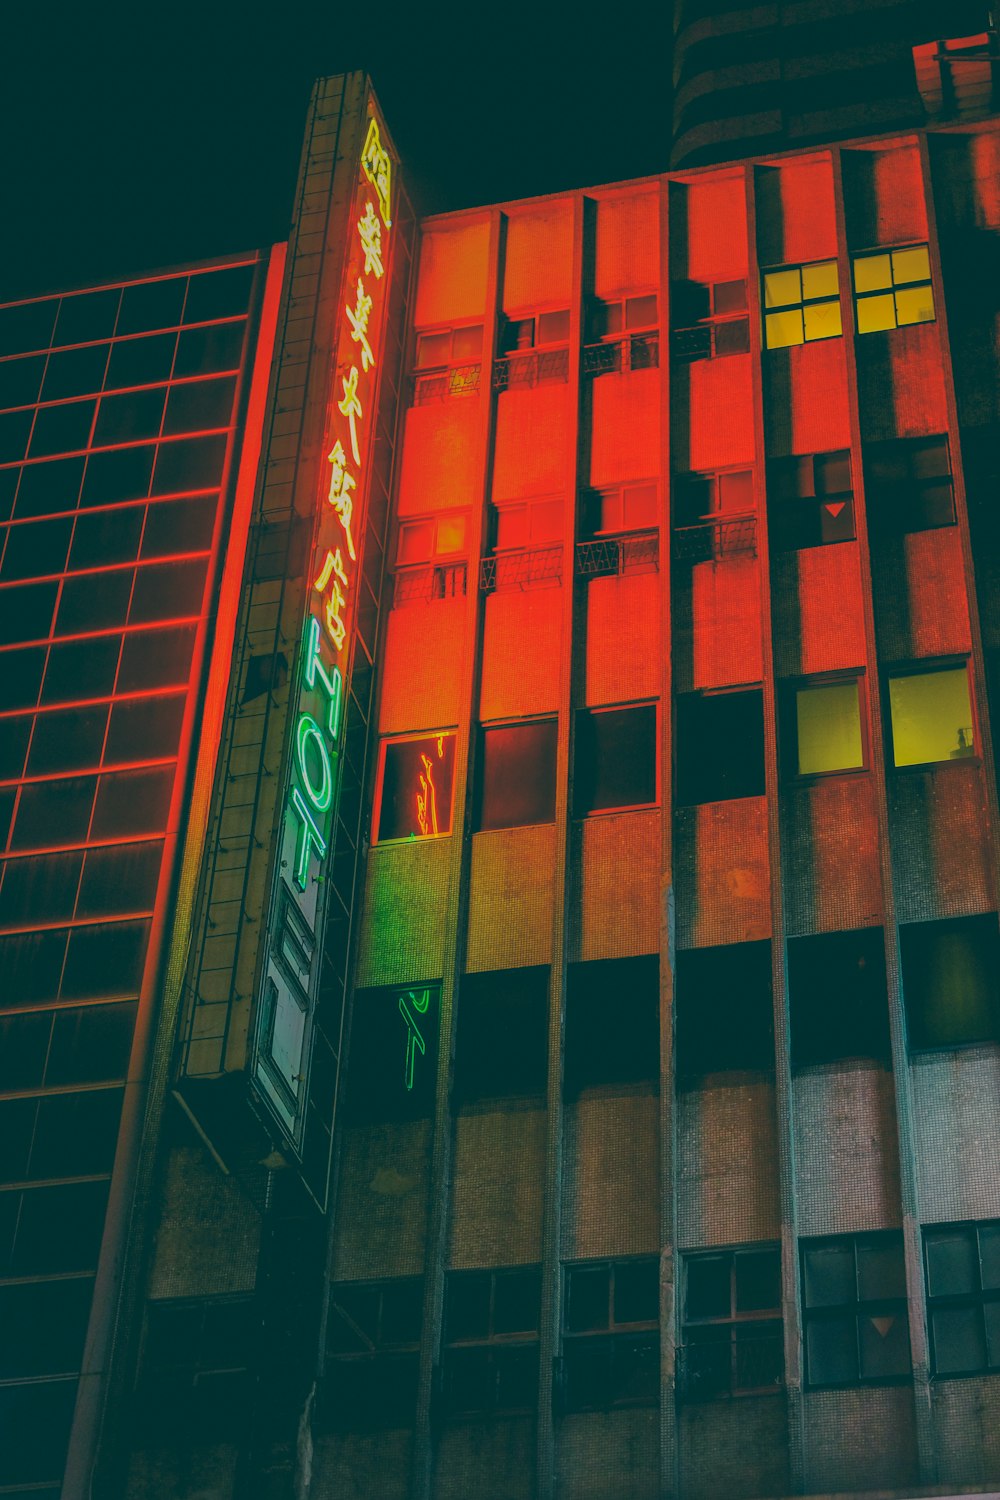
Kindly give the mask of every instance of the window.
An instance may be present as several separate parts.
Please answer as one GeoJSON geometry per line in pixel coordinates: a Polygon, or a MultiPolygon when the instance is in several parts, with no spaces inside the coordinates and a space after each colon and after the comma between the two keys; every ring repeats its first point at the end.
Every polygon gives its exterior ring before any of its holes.
{"type": "Polygon", "coordinates": [[[857,332],[861,334],[934,320],[935,314],[928,249],[926,244],[854,256],[853,268],[857,332]]]}
{"type": "Polygon", "coordinates": [[[902,1235],[896,1232],[861,1236],[845,1236],[804,1242],[801,1246],[806,1379],[811,1387],[844,1386],[895,1381],[908,1377],[911,1370],[902,1235]]]}
{"type": "Polygon", "coordinates": [[[910,1047],[915,1050],[966,1045],[1000,1039],[1000,937],[995,914],[901,925],[900,932],[904,1001],[910,1047]]]}
{"type": "Polygon", "coordinates": [[[791,938],[788,945],[788,974],[792,1065],[796,1068],[860,1057],[886,1061],[890,1055],[883,930],[877,927],[845,932],[820,934],[791,938]]]}
{"type": "Polygon", "coordinates": [[[419,1276],[381,1283],[342,1283],[331,1286],[327,1344],[326,1414],[329,1425],[346,1431],[411,1426],[415,1417],[423,1284],[419,1276]]]}
{"type": "Polygon", "coordinates": [[[743,691],[678,695],[676,702],[676,801],[680,807],[764,794],[764,740],[762,692],[757,688],[743,691]]]}
{"type": "Polygon", "coordinates": [[[872,531],[893,534],[918,531],[953,524],[955,520],[953,486],[947,436],[896,440],[866,446],[864,458],[868,515],[872,531]]]}
{"type": "Polygon", "coordinates": [[[671,348],[675,358],[685,362],[745,352],[749,351],[749,321],[747,311],[747,286],[745,278],[711,284],[688,281],[675,283],[671,290],[671,307],[673,331],[671,348]]]}
{"type": "Polygon", "coordinates": [[[1000,1221],[932,1227],[923,1231],[933,1372],[936,1376],[969,1375],[1000,1370],[1000,1221]]]}
{"type": "Polygon", "coordinates": [[[763,941],[678,951],[676,958],[676,1070],[681,1087],[699,1083],[706,1075],[734,1071],[774,1072],[773,1004],[770,942],[763,941]]]}
{"type": "Polygon", "coordinates": [[[696,562],[722,559],[728,556],[756,555],[754,476],[749,468],[674,476],[673,484],[674,556],[696,562]]]}
{"type": "Polygon", "coordinates": [[[656,292],[652,292],[606,300],[594,299],[589,314],[587,335],[589,340],[616,339],[627,333],[655,329],[658,325],[658,300],[656,292]]]}
{"type": "Polygon", "coordinates": [[[534,1411],[537,1403],[538,1373],[538,1336],[541,1296],[541,1269],[536,1266],[500,1270],[451,1272],[447,1277],[444,1327],[443,1378],[444,1410],[449,1417],[534,1411]]]}
{"type": "Polygon", "coordinates": [[[384,743],[380,780],[374,817],[378,842],[407,838],[415,839],[447,834],[451,831],[455,738],[454,730],[384,743]]]}
{"type": "Polygon", "coordinates": [[[786,687],[789,719],[785,752],[787,768],[792,775],[809,776],[862,768],[866,764],[858,678],[835,681],[806,681],[786,687]]]}
{"type": "Polygon", "coordinates": [[[841,336],[842,332],[838,266],[836,259],[763,272],[765,341],[768,350],[841,336]]]}
{"type": "Polygon", "coordinates": [[[544,496],[500,504],[495,507],[495,551],[499,552],[537,548],[562,541],[565,506],[562,497],[544,496]]]}
{"type": "Polygon", "coordinates": [[[430,1117],[433,1111],[441,989],[437,982],[400,988],[357,990],[354,997],[345,1084],[347,1117],[353,1122],[369,1123],[430,1117]]]}
{"type": "Polygon", "coordinates": [[[500,353],[506,355],[552,346],[567,344],[570,330],[570,314],[568,309],[549,311],[519,318],[511,318],[506,321],[501,334],[500,353]]]}
{"type": "Polygon", "coordinates": [[[455,1099],[460,1104],[479,1099],[545,1095],[546,1086],[549,1012],[548,992],[549,972],[547,966],[467,975],[462,979],[457,1008],[457,1035],[454,1078],[455,1099]]]}
{"type": "Polygon", "coordinates": [[[213,1298],[192,1300],[155,1300],[148,1303],[146,1336],[141,1374],[141,1410],[145,1421],[165,1436],[178,1421],[198,1432],[234,1432],[246,1424],[254,1350],[261,1318],[250,1298],[213,1298]]]}
{"type": "Polygon", "coordinates": [[[566,1266],[564,1272],[564,1394],[566,1408],[571,1411],[608,1409],[617,1406],[656,1405],[659,1399],[658,1262],[656,1257],[634,1258],[566,1266]]]}
{"type": "Polygon", "coordinates": [[[557,738],[557,723],[554,718],[523,723],[484,727],[477,776],[478,828],[485,830],[552,822],[555,816],[555,785],[557,738]]]}
{"type": "Polygon", "coordinates": [[[595,812],[651,805],[656,802],[656,740],[657,712],[654,704],[621,708],[579,711],[576,720],[576,738],[574,756],[574,816],[582,817],[595,812]]]}
{"type": "Polygon", "coordinates": [[[414,365],[414,404],[448,396],[474,393],[479,389],[483,336],[482,324],[424,332],[417,335],[414,365]]]}
{"type": "Polygon", "coordinates": [[[565,1028],[565,1091],[572,1096],[582,1088],[654,1080],[659,1077],[659,958],[653,956],[570,964],[568,971],[565,1028]]]}
{"type": "Polygon", "coordinates": [[[659,364],[658,301],[656,292],[620,297],[608,300],[593,299],[587,316],[582,367],[585,373],[593,374],[654,368],[659,364]]]}
{"type": "Polygon", "coordinates": [[[467,513],[463,511],[448,511],[401,523],[398,535],[393,601],[396,606],[418,599],[426,600],[464,595],[466,586],[467,513]]]}
{"type": "Polygon", "coordinates": [[[657,481],[640,481],[598,491],[591,498],[591,532],[595,535],[604,535],[656,528],[659,522],[658,488],[657,481]]]}
{"type": "Polygon", "coordinates": [[[692,1254],[684,1256],[684,1317],[681,1371],[682,1392],[687,1400],[710,1400],[733,1396],[776,1393],[783,1383],[780,1246],[755,1246],[733,1250],[692,1254]]]}
{"type": "Polygon", "coordinates": [[[777,459],[768,465],[769,526],[775,549],[797,549],[855,539],[855,527],[850,453],[847,449],[833,452],[777,459]]]}
{"type": "Polygon", "coordinates": [[[889,673],[888,684],[894,766],[900,767],[961,759],[976,755],[975,737],[967,667],[963,665],[917,671],[897,671],[889,673]]]}

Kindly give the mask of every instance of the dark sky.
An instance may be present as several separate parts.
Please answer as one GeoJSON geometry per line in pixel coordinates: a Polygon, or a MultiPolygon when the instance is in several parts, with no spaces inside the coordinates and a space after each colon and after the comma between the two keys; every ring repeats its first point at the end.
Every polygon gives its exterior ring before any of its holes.
{"type": "Polygon", "coordinates": [[[517,3],[509,7],[393,0],[289,0],[288,4],[138,0],[36,1],[21,11],[0,40],[0,301],[226,253],[285,238],[310,82],[315,76],[360,67],[370,70],[413,195],[424,212],[636,176],[665,169],[669,136],[670,2],[659,5],[517,3]]]}

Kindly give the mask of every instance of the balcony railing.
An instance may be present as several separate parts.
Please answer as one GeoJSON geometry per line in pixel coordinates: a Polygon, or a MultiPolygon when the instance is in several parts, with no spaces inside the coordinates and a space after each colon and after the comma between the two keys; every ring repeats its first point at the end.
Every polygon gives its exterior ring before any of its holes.
{"type": "Polygon", "coordinates": [[[727,1337],[728,1333],[743,1330],[722,1327],[718,1330],[722,1336],[717,1340],[689,1343],[677,1348],[677,1391],[680,1399],[688,1402],[720,1400],[735,1397],[777,1393],[784,1385],[783,1339],[780,1332],[735,1338],[727,1337]]]}
{"type": "Polygon", "coordinates": [[[673,556],[680,561],[714,561],[743,556],[757,556],[756,516],[740,516],[716,520],[676,529],[673,534],[673,556]]]}
{"type": "Polygon", "coordinates": [[[412,378],[411,405],[420,405],[451,397],[477,393],[480,387],[481,365],[477,363],[458,367],[415,374],[412,378]]]}
{"type": "Polygon", "coordinates": [[[659,366],[659,332],[655,331],[631,334],[618,339],[587,346],[582,350],[582,370],[584,374],[603,374],[655,368],[659,366]]]}
{"type": "Polygon", "coordinates": [[[567,381],[569,366],[568,347],[511,353],[495,360],[493,367],[493,389],[500,390],[517,387],[532,387],[548,381],[567,381]]]}
{"type": "Polygon", "coordinates": [[[680,362],[689,362],[749,351],[749,321],[745,315],[740,317],[708,320],[690,327],[676,328],[671,332],[671,354],[673,359],[680,362]]]}
{"type": "Polygon", "coordinates": [[[649,572],[658,570],[659,538],[655,530],[643,533],[604,538],[576,544],[576,571],[579,576],[588,577],[612,576],[633,572],[649,572]]]}
{"type": "Polygon", "coordinates": [[[547,547],[497,554],[483,559],[480,566],[480,589],[486,593],[498,588],[515,587],[522,588],[562,582],[563,550],[561,544],[547,547]]]}
{"type": "Polygon", "coordinates": [[[410,604],[423,603],[465,595],[467,584],[467,561],[464,559],[449,563],[396,570],[393,582],[393,607],[402,607],[410,604]]]}

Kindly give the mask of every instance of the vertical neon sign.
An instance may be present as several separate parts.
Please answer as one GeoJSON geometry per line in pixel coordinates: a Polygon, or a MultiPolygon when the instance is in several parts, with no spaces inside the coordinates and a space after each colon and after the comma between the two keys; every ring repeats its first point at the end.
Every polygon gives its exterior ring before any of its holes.
{"type": "Polygon", "coordinates": [[[341,742],[359,573],[359,554],[368,488],[368,468],[374,422],[390,248],[393,169],[371,104],[350,218],[336,341],[328,391],[320,513],[310,569],[308,610],[305,623],[281,839],[281,856],[276,873],[270,941],[266,955],[255,1076],[289,1134],[297,1140],[301,1133],[305,1076],[308,1068],[309,1016],[318,928],[322,915],[319,892],[337,810],[341,742]]]}

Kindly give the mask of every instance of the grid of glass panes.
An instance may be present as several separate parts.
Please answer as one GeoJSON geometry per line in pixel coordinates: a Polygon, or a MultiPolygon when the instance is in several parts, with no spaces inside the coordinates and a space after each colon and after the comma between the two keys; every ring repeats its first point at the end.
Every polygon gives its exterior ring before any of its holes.
{"type": "Polygon", "coordinates": [[[30,1484],[58,1481],[72,1413],[116,1147],[122,1101],[200,623],[207,612],[220,492],[229,468],[256,259],[232,264],[0,308],[0,1329],[0,1426],[18,1435],[5,1479],[30,1484]]]}

